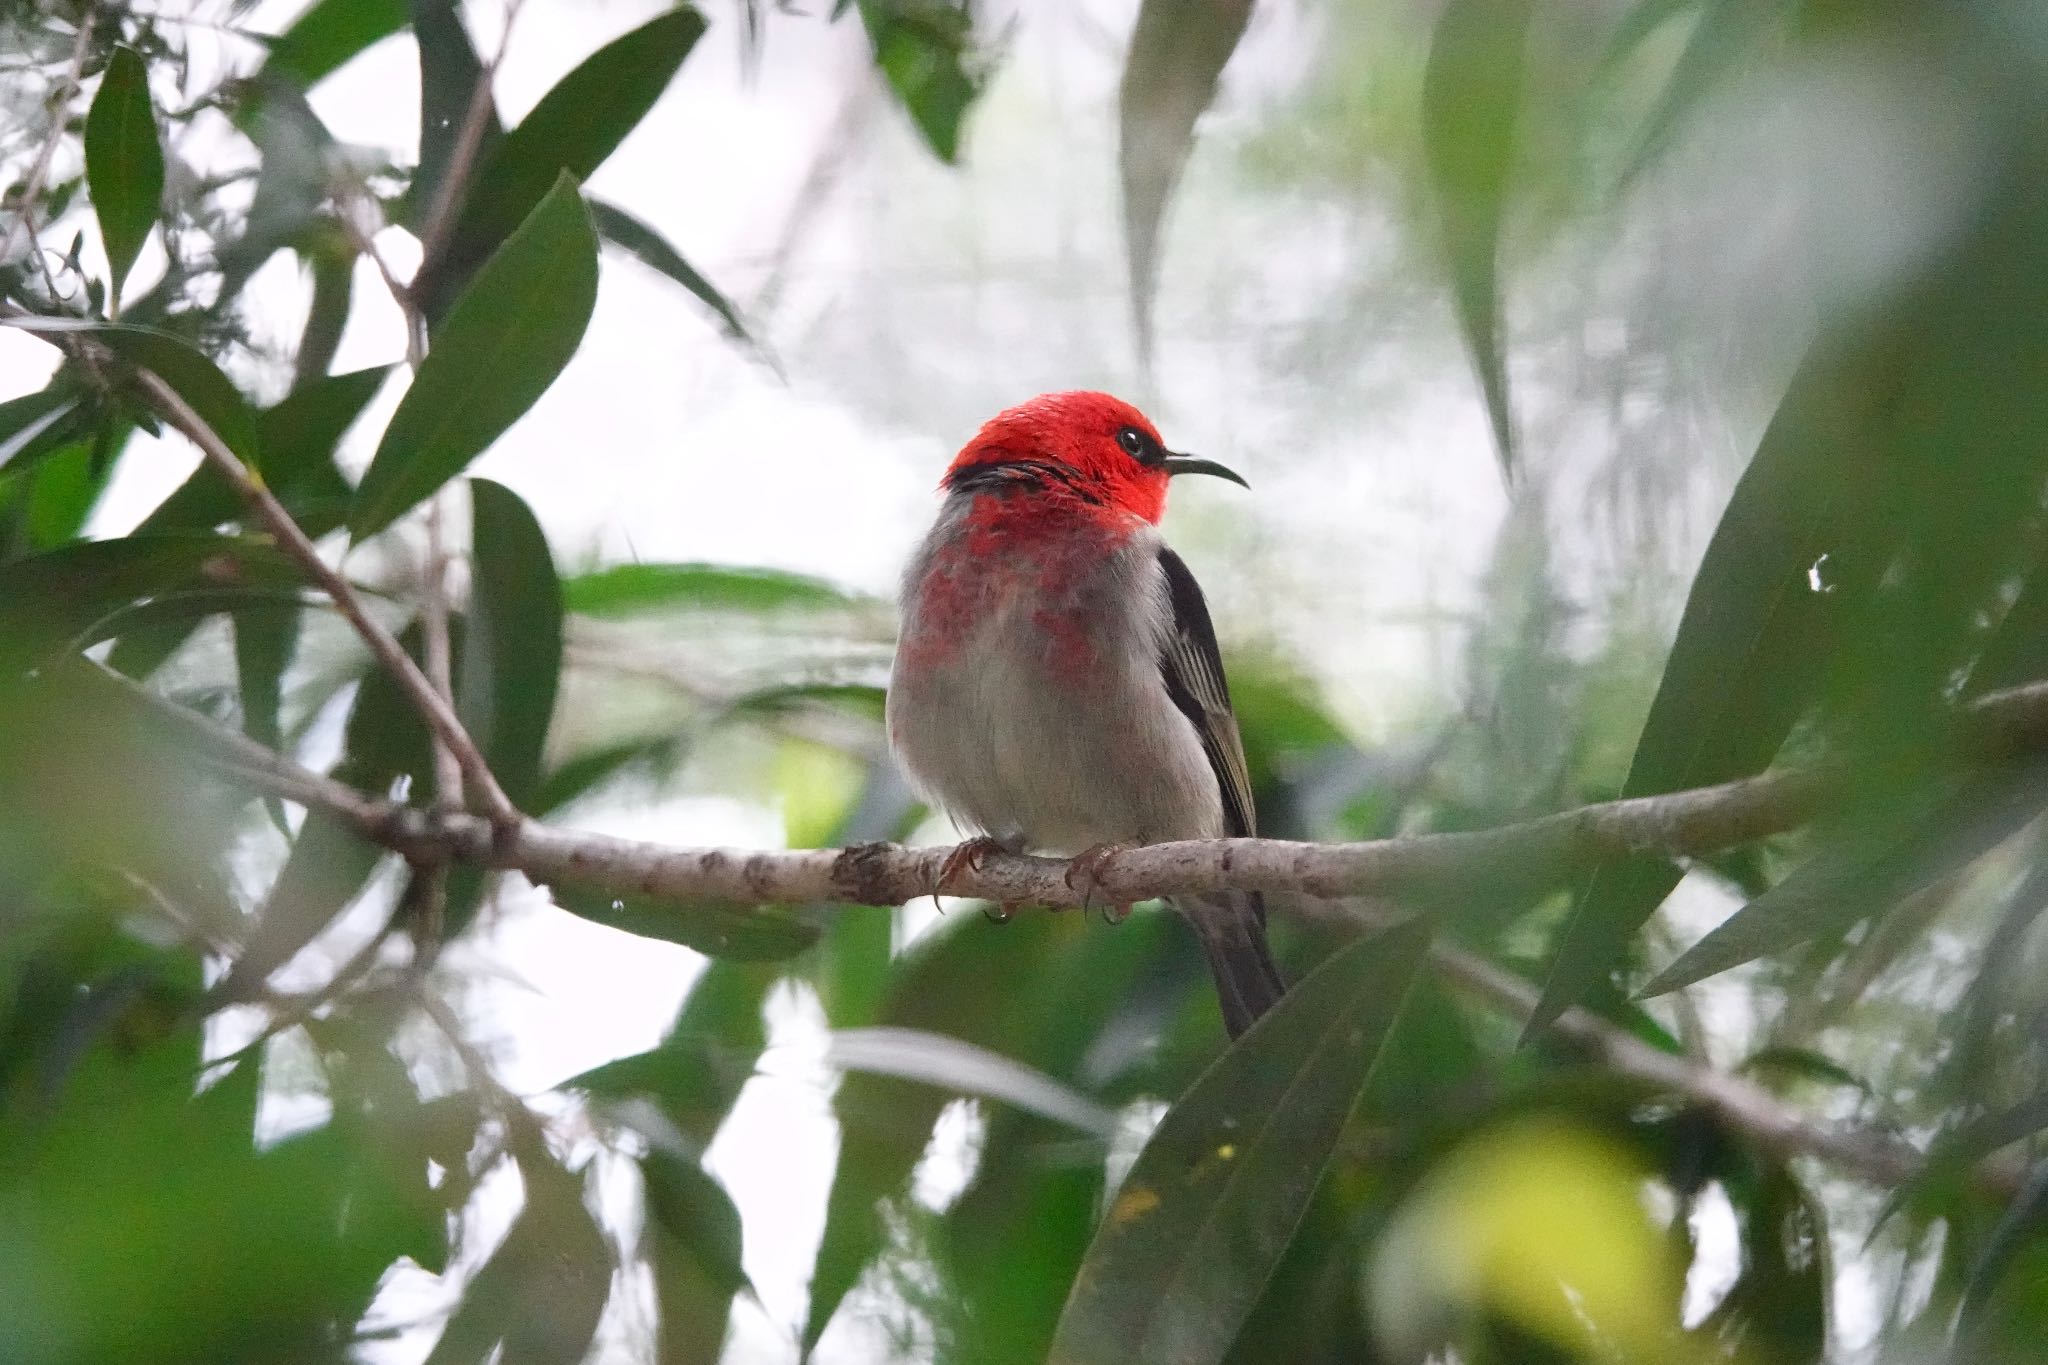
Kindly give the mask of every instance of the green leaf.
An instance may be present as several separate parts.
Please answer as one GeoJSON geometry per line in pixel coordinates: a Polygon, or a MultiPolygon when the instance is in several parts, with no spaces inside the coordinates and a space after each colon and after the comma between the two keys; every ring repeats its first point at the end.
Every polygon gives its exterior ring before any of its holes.
{"type": "Polygon", "coordinates": [[[549,891],[556,904],[579,917],[636,935],[681,944],[715,958],[745,962],[780,960],[794,955],[815,943],[821,932],[815,924],[743,906],[705,900],[672,901],[622,896],[586,888],[553,886],[549,891]]]}
{"type": "Polygon", "coordinates": [[[1425,157],[1437,197],[1438,218],[1458,316],[1484,396],[1503,473],[1511,478],[1515,464],[1515,441],[1501,331],[1499,245],[1515,151],[1516,131],[1524,82],[1525,50],[1531,7],[1527,0],[1449,0],[1436,23],[1423,88],[1423,141],[1425,157]]]}
{"type": "Polygon", "coordinates": [[[283,750],[280,712],[282,697],[282,679],[297,647],[300,613],[297,603],[272,604],[243,609],[234,619],[234,644],[243,726],[249,737],[273,750],[283,750]]]}
{"type": "MultiPolygon", "coordinates": [[[[426,231],[429,213],[434,212],[442,195],[470,109],[479,87],[487,84],[488,77],[463,25],[458,0],[408,0],[420,67],[420,132],[418,165],[407,192],[408,223],[417,231],[426,231]]],[[[487,90],[483,95],[486,107],[482,136],[475,149],[479,161],[489,155],[503,135],[494,100],[487,90]]]]}
{"type": "Polygon", "coordinates": [[[971,66],[972,21],[968,5],[952,0],[859,0],[859,10],[872,45],[876,64],[932,151],[949,165],[957,159],[960,130],[966,110],[981,93],[984,77],[971,66]]]}
{"type": "MultiPolygon", "coordinates": [[[[324,535],[339,523],[335,504],[350,493],[334,462],[334,450],[383,383],[392,366],[379,366],[318,379],[300,386],[275,405],[256,415],[257,443],[264,452],[263,477],[271,489],[311,536],[324,535]]],[[[210,464],[202,464],[146,518],[139,529],[149,531],[207,528],[240,518],[245,505],[226,479],[210,464]]]]}
{"type": "Polygon", "coordinates": [[[504,1240],[466,1286],[462,1300],[428,1357],[428,1365],[462,1365],[492,1358],[521,1365],[575,1365],[587,1356],[609,1295],[615,1260],[608,1240],[584,1200],[582,1178],[565,1170],[543,1151],[523,1151],[517,1158],[526,1193],[525,1203],[504,1240]]]}
{"type": "Polygon", "coordinates": [[[456,695],[458,713],[514,804],[524,808],[539,791],[542,759],[562,666],[562,591],[544,535],[531,510],[514,492],[487,479],[470,480],[473,517],[471,603],[456,695]]]}
{"type": "MultiPolygon", "coordinates": [[[[1108,932],[1072,915],[1028,915],[998,926],[971,915],[920,942],[890,973],[877,1022],[973,1043],[1085,1093],[1103,1092],[1106,1079],[1129,1086],[1133,1070],[1155,1070],[1129,1060],[1132,1048],[1151,1060],[1163,1015],[1191,997],[1204,1000],[1203,1049],[1212,1051],[1220,1038],[1206,976],[1187,929],[1166,912],[1146,912],[1108,932]],[[1103,1045],[1105,1039],[1130,1039],[1123,1047],[1103,1045]]],[[[943,1249],[949,1286],[957,1295],[962,1359],[1042,1362],[1054,1320],[1092,1228],[1102,1180],[1102,1144],[1019,1108],[987,1106],[987,1132],[974,1181],[945,1219],[943,1249]]],[[[886,1204],[902,1192],[950,1095],[929,1085],[871,1073],[849,1072],[834,1099],[842,1140],[814,1273],[803,1347],[814,1348],[846,1295],[887,1242],[886,1204]]]]}
{"type": "Polygon", "coordinates": [[[182,338],[157,329],[66,318],[36,317],[0,318],[0,323],[39,335],[87,334],[130,364],[150,370],[169,385],[246,465],[261,468],[256,424],[250,405],[219,367],[182,338]]]}
{"type": "Polygon", "coordinates": [[[1145,0],[1139,8],[1122,77],[1119,104],[1119,160],[1132,318],[1142,366],[1149,369],[1153,348],[1152,309],[1159,269],[1161,231],[1165,213],[1193,147],[1195,124],[1214,98],[1220,75],[1241,38],[1253,7],[1249,0],[1145,0]]]}
{"type": "Polygon", "coordinates": [[[627,740],[569,758],[547,773],[529,808],[537,818],[550,815],[597,789],[628,774],[671,772],[685,749],[681,737],[670,733],[657,738],[627,740]]]}
{"type": "MultiPolygon", "coordinates": [[[[1881,533],[1858,495],[1872,480],[1857,464],[1864,452],[1854,438],[1862,425],[1854,365],[1816,350],[1795,378],[1720,519],[1689,593],[1680,626],[1620,795],[1645,796],[1724,781],[1756,772],[1768,763],[1817,693],[1843,619],[1883,561],[1881,533]]],[[[1641,855],[1600,866],[1580,894],[1553,955],[1543,995],[1529,1027],[1534,1033],[1583,998],[1624,958],[1628,941],[1678,882],[1681,870],[1663,858],[1641,855]]]]}
{"type": "Polygon", "coordinates": [[[1657,104],[1645,120],[1622,172],[1623,186],[1634,180],[1666,150],[1677,132],[1712,90],[1754,53],[1771,27],[1785,22],[1793,12],[1771,0],[1707,0],[1657,104]]]}
{"type": "Polygon", "coordinates": [[[603,201],[591,200],[589,206],[596,230],[603,240],[685,288],[718,316],[730,338],[753,343],[736,309],[721,292],[683,258],[655,228],[621,208],[603,201]]]}
{"type": "Polygon", "coordinates": [[[40,455],[49,454],[77,435],[81,418],[89,420],[91,415],[83,394],[67,382],[53,381],[47,388],[0,404],[0,472],[14,466],[17,473],[40,455]]]}
{"type": "Polygon", "coordinates": [[[1079,1272],[1050,1351],[1052,1365],[1088,1365],[1098,1362],[1221,1362],[1294,1233],[1371,1072],[1376,1056],[1429,945],[1428,928],[1412,923],[1343,948],[1303,980],[1194,1083],[1166,1114],[1119,1190],[1079,1272]]]}
{"type": "Polygon", "coordinates": [[[390,423],[357,492],[348,525],[356,543],[381,530],[453,478],[533,405],[575,353],[594,307],[597,278],[596,241],[574,182],[565,176],[483,268],[436,331],[431,349],[390,423]]]}
{"type": "Polygon", "coordinates": [[[164,184],[164,161],[149,93],[147,70],[142,59],[131,47],[115,48],[87,117],[85,139],[87,177],[110,266],[114,310],[117,314],[121,286],[159,214],[164,184]]]}
{"type": "Polygon", "coordinates": [[[568,578],[563,584],[567,610],[584,615],[615,617],[678,609],[718,610],[756,613],[784,609],[827,609],[857,606],[863,600],[817,578],[778,570],[699,563],[638,563],[618,565],[568,578]]]}
{"type": "Polygon", "coordinates": [[[738,1212],[724,1188],[698,1164],[655,1145],[640,1160],[649,1235],[644,1243],[654,1280],[660,1320],[660,1361],[665,1365],[693,1362],[716,1365],[724,1339],[734,1294],[754,1291],[742,1265],[742,1225],[738,1212]]]}
{"type": "Polygon", "coordinates": [[[639,123],[667,87],[706,26],[703,18],[686,4],[667,11],[597,50],[555,85],[482,161],[445,249],[430,267],[420,292],[428,317],[437,317],[477,268],[565,174],[585,182],[639,123]]]}
{"type": "Polygon", "coordinates": [[[1886,913],[1902,900],[1955,874],[2036,817],[2048,802],[2048,761],[2033,760],[2007,768],[1934,783],[1890,819],[1860,823],[1762,896],[1745,905],[1690,948],[1642,989],[1643,996],[1665,993],[1745,963],[1848,928],[1862,918],[1886,913]]]}
{"type": "Polygon", "coordinates": [[[32,664],[38,652],[63,645],[118,610],[138,600],[196,588],[297,585],[299,572],[293,562],[266,544],[209,534],[166,534],[80,542],[0,564],[0,653],[9,667],[32,664]]]}
{"type": "Polygon", "coordinates": [[[603,1064],[565,1083],[563,1088],[583,1091],[598,1101],[644,1096],[652,1101],[675,1127],[700,1150],[709,1146],[754,1070],[767,1041],[762,1011],[769,991],[780,977],[773,968],[714,959],[693,985],[675,1022],[656,1048],[603,1064]]]}
{"type": "Polygon", "coordinates": [[[404,29],[410,18],[405,0],[316,0],[281,34],[269,40],[270,54],[265,70],[289,77],[302,88],[309,88],[371,45],[404,29]]]}

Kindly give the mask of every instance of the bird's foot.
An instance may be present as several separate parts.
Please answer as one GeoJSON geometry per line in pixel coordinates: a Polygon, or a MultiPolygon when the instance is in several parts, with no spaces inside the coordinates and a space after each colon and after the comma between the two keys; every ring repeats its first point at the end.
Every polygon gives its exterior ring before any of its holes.
{"type": "Polygon", "coordinates": [[[985,903],[983,907],[984,917],[994,924],[1003,924],[1012,919],[1021,907],[1022,902],[1005,902],[996,903],[985,903]]]}
{"type": "Polygon", "coordinates": [[[935,906],[951,880],[963,869],[978,872],[991,854],[1013,851],[1004,841],[987,835],[980,835],[962,842],[948,854],[940,867],[931,893],[935,906]]]}
{"type": "MultiPolygon", "coordinates": [[[[1118,843],[1101,843],[1086,849],[1071,860],[1064,877],[1067,886],[1080,894],[1083,914],[1093,907],[1103,866],[1112,857],[1127,850],[1131,845],[1118,843]]],[[[1112,899],[1103,906],[1106,922],[1117,924],[1128,918],[1133,904],[1112,899]]]]}

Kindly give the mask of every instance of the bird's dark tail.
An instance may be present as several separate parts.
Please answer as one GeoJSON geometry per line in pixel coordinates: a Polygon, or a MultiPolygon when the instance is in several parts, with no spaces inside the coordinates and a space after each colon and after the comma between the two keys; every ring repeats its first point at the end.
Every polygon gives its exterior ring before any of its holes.
{"type": "Polygon", "coordinates": [[[1212,972],[1229,1036],[1235,1039],[1280,998],[1287,988],[1267,946],[1262,899],[1254,893],[1185,898],[1177,905],[1196,932],[1212,972]]]}

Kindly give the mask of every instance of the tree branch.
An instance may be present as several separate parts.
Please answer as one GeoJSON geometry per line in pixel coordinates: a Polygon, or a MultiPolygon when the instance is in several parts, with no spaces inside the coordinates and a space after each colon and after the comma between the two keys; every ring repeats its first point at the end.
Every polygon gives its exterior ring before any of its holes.
{"type": "Polygon", "coordinates": [[[311,540],[272,493],[255,479],[237,456],[171,385],[149,370],[137,368],[137,381],[158,411],[193,441],[205,457],[234,487],[260,523],[323,590],[359,634],[380,664],[391,673],[426,723],[431,734],[453,754],[473,794],[494,825],[511,827],[522,819],[452,707],[384,625],[371,616],[350,582],[322,558],[311,540]]]}
{"type": "MultiPolygon", "coordinates": [[[[523,818],[509,828],[461,813],[432,813],[371,798],[94,665],[93,673],[170,721],[197,756],[252,789],[326,811],[354,826],[365,838],[419,863],[445,859],[519,871],[536,884],[570,883],[616,894],[675,900],[714,899],[758,903],[831,902],[892,906],[932,892],[949,848],[910,849],[885,843],[823,850],[766,851],[671,847],[549,827],[523,818]]],[[[1650,849],[1672,854],[1703,853],[1794,827],[1812,816],[1832,788],[1826,772],[1780,771],[1713,787],[1599,804],[1493,830],[1324,845],[1255,839],[1191,841],[1133,849],[1113,856],[1104,877],[1131,899],[1222,889],[1287,891],[1328,898],[1467,885],[1505,857],[1534,859],[1525,873],[1555,884],[1607,856],[1650,849]]],[[[1925,1160],[1913,1146],[1881,1132],[1818,1124],[1752,1082],[1650,1047],[1593,1013],[1573,1008],[1553,1028],[1610,1071],[1686,1098],[1775,1152],[1817,1157],[1868,1180],[1894,1186],[1915,1177],[1925,1160]]],[[[961,870],[947,890],[991,900],[1071,905],[1063,860],[1000,854],[961,870]]],[[[1983,697],[1966,712],[1969,737],[1989,755],[2048,742],[2048,682],[1983,697]]],[[[1520,1022],[1534,1010],[1537,988],[1474,953],[1439,942],[1430,949],[1433,967],[1453,986],[1520,1022]]],[[[2010,1196],[2019,1176],[2009,1164],[1987,1160],[1977,1171],[1986,1188],[2010,1196]]],[[[1343,913],[1364,923],[1378,918],[1354,905],[1343,913]]]]}

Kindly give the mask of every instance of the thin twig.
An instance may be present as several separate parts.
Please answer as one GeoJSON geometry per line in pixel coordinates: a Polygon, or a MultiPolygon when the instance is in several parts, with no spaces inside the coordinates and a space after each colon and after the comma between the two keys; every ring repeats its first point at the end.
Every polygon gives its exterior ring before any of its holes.
{"type": "Polygon", "coordinates": [[[18,194],[18,224],[9,226],[4,244],[0,244],[0,262],[10,258],[14,251],[17,226],[26,230],[30,251],[52,300],[56,297],[56,284],[43,253],[35,220],[35,207],[45,186],[57,146],[61,143],[68,122],[64,108],[80,89],[83,67],[97,15],[96,8],[88,6],[79,24],[65,78],[48,102],[52,105],[52,125],[18,194]]]}
{"type": "Polygon", "coordinates": [[[505,57],[522,0],[509,0],[497,52],[479,74],[446,170],[420,234],[422,256],[415,280],[425,279],[445,247],[466,196],[468,186],[491,114],[494,79],[505,57]]]}
{"type": "Polygon", "coordinates": [[[137,368],[137,381],[158,411],[195,443],[210,464],[226,477],[265,528],[337,606],[384,668],[393,676],[426,723],[431,734],[454,754],[473,796],[494,825],[511,828],[522,818],[491,772],[488,763],[455,712],[389,630],[371,616],[350,582],[321,558],[316,547],[272,493],[254,478],[238,457],[171,385],[149,370],[137,368]]]}

